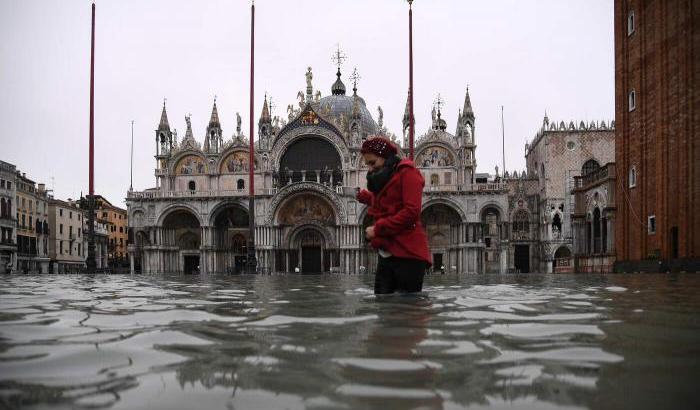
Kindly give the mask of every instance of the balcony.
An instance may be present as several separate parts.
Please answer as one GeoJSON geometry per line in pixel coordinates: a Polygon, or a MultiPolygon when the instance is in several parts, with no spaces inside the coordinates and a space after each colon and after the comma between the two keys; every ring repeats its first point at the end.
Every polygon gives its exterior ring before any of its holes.
{"type": "Polygon", "coordinates": [[[584,176],[580,176],[574,177],[574,189],[578,189],[587,188],[600,182],[607,179],[609,177],[614,177],[616,172],[615,163],[610,163],[584,176]]]}
{"type": "Polygon", "coordinates": [[[476,183],[474,184],[445,184],[427,185],[423,188],[425,193],[450,192],[488,193],[499,192],[505,192],[508,188],[506,183],[476,183]]]}
{"type": "MultiPolygon", "coordinates": [[[[248,192],[247,188],[242,190],[214,190],[192,191],[168,191],[164,192],[159,190],[149,191],[133,191],[127,193],[127,199],[170,199],[193,198],[216,197],[248,197],[248,192]]],[[[270,189],[256,189],[256,195],[270,195],[270,189]]]]}

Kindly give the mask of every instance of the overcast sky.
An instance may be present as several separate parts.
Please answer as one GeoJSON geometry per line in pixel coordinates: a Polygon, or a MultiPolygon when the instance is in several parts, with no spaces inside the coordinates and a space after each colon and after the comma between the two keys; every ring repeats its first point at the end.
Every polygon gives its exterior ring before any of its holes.
{"type": "MultiPolygon", "coordinates": [[[[475,114],[478,172],[492,172],[501,162],[501,105],[505,106],[506,169],[524,169],[524,145],[540,127],[545,110],[551,120],[612,120],[614,115],[614,67],[613,0],[414,0],[414,71],[416,135],[422,135],[430,125],[430,111],[438,92],[444,100],[443,116],[451,133],[455,133],[456,119],[468,85],[475,114]]],[[[170,123],[184,137],[186,114],[191,113],[195,137],[202,142],[215,94],[226,139],[235,131],[235,112],[241,112],[244,133],[248,132],[250,0],[97,0],[95,99],[95,190],[120,207],[130,184],[129,156],[132,119],[134,123],[133,189],[140,190],[154,186],[155,131],[165,97],[170,123]]],[[[56,198],[75,198],[88,189],[90,0],[0,0],[0,118],[2,125],[0,159],[14,164],[34,180],[55,187],[56,198]]],[[[383,108],[385,125],[399,136],[408,85],[408,4],[401,0],[256,0],[255,119],[257,123],[266,90],[277,106],[275,114],[286,115],[285,108],[305,86],[305,67],[312,66],[314,88],[328,96],[337,71],[331,59],[338,43],[348,58],[342,70],[347,88],[351,90],[349,75],[356,66],[361,78],[357,88],[376,120],[378,104],[383,108]]]]}

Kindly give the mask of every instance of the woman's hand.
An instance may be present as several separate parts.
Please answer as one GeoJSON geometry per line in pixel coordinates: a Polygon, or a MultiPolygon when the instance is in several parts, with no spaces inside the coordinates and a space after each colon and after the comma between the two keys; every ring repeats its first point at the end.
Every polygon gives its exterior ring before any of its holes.
{"type": "Polygon", "coordinates": [[[368,226],[365,231],[367,240],[371,240],[370,241],[376,237],[374,229],[374,226],[368,226]]]}
{"type": "Polygon", "coordinates": [[[359,188],[358,188],[356,196],[356,198],[359,202],[364,204],[369,205],[372,203],[372,199],[373,197],[372,193],[365,189],[359,190],[359,188]]]}

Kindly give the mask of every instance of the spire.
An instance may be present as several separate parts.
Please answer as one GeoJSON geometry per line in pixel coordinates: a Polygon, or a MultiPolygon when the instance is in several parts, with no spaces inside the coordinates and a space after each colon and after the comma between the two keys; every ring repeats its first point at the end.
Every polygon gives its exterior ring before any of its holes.
{"type": "Polygon", "coordinates": [[[335,95],[345,95],[346,91],[346,90],[345,86],[341,80],[341,73],[339,68],[336,74],[337,78],[333,85],[332,86],[332,94],[335,95]]]}
{"type": "Polygon", "coordinates": [[[163,107],[159,125],[157,130],[169,130],[170,128],[166,110],[166,99],[164,99],[163,103],[163,107]]]}
{"type": "Polygon", "coordinates": [[[545,126],[549,125],[549,118],[548,118],[546,110],[545,109],[543,121],[543,126],[545,126]]]}
{"type": "Polygon", "coordinates": [[[471,103],[470,98],[469,91],[467,86],[464,104],[464,106],[462,110],[462,115],[465,117],[474,119],[474,114],[471,103]]]}
{"type": "Polygon", "coordinates": [[[343,83],[340,78],[341,74],[340,68],[347,56],[340,50],[339,44],[337,50],[333,55],[332,59],[337,65],[337,72],[336,74],[337,78],[332,87],[332,95],[345,95],[346,91],[345,85],[343,83]]]}
{"type": "Polygon", "coordinates": [[[209,127],[219,127],[220,129],[220,124],[218,112],[216,104],[216,97],[215,95],[214,100],[213,107],[210,120],[209,123],[209,127]]]}
{"type": "Polygon", "coordinates": [[[410,117],[410,89],[408,92],[405,109],[404,115],[402,121],[403,126],[404,130],[408,128],[409,127],[410,117]]]}
{"type": "Polygon", "coordinates": [[[266,95],[265,93],[263,108],[262,107],[262,112],[260,118],[260,122],[269,122],[271,121],[271,117],[266,95]]]}

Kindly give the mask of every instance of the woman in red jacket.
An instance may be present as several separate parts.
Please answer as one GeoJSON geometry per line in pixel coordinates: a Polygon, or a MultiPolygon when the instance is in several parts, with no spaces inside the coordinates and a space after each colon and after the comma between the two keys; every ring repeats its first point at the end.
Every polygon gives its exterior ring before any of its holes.
{"type": "Polygon", "coordinates": [[[369,169],[367,176],[367,190],[361,190],[357,195],[357,200],[369,206],[368,213],[374,220],[374,225],[366,227],[366,238],[379,253],[379,259],[375,279],[375,294],[402,292],[421,292],[426,268],[432,264],[425,232],[420,220],[424,179],[411,160],[401,160],[397,155],[397,150],[391,141],[382,137],[374,137],[366,140],[362,145],[361,154],[369,169]]]}

